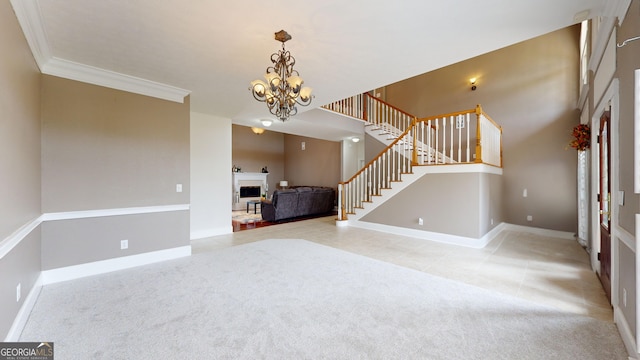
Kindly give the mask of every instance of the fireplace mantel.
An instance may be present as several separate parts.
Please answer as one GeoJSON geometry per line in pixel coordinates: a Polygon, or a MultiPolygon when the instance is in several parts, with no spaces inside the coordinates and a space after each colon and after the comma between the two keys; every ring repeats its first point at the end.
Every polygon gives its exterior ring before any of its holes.
{"type": "Polygon", "coordinates": [[[267,178],[268,173],[242,172],[234,172],[233,175],[234,188],[234,192],[239,190],[241,185],[240,183],[244,181],[262,181],[262,191],[266,190],[267,178]]]}

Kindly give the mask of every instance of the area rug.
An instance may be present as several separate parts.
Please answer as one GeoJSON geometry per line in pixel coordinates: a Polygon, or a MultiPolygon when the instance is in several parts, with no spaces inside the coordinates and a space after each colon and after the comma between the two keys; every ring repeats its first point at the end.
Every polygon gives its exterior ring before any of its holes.
{"type": "Polygon", "coordinates": [[[175,260],[47,286],[43,288],[20,339],[24,341],[53,341],[58,359],[173,359],[196,358],[219,359],[585,359],[627,359],[627,354],[614,324],[549,308],[522,300],[306,241],[281,239],[261,241],[175,260]]]}
{"type": "Polygon", "coordinates": [[[250,212],[242,211],[232,211],[232,221],[242,224],[254,223],[263,221],[261,214],[259,210],[255,215],[251,207],[250,212]]]}

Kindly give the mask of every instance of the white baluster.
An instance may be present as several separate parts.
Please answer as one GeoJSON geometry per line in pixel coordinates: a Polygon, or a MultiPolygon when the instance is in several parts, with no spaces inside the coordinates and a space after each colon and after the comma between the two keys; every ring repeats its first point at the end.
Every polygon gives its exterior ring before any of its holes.
{"type": "MultiPolygon", "coordinates": [[[[462,128],[461,126],[457,126],[458,130],[458,149],[457,162],[462,162],[462,128]]],[[[458,115],[456,122],[460,121],[463,125],[464,124],[464,120],[463,115],[458,115]]]]}
{"type": "Polygon", "coordinates": [[[424,123],[422,120],[419,125],[420,143],[420,157],[419,164],[424,165],[425,142],[424,123]]]}
{"type": "Polygon", "coordinates": [[[444,157],[447,156],[447,118],[445,117],[446,118],[442,118],[442,163],[444,163],[444,157]]]}
{"type": "Polygon", "coordinates": [[[453,160],[454,156],[453,155],[453,149],[454,143],[453,138],[455,126],[454,123],[454,117],[452,116],[450,116],[450,142],[449,159],[452,160],[453,160]]]}
{"type": "Polygon", "coordinates": [[[469,131],[470,125],[470,115],[468,112],[466,115],[466,126],[467,132],[466,139],[467,137],[466,152],[466,162],[470,162],[470,129],[469,131]]]}

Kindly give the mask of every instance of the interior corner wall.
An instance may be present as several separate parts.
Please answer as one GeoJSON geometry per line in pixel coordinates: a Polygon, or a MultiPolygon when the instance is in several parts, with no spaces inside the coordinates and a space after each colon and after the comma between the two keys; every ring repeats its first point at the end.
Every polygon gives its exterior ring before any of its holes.
{"type": "Polygon", "coordinates": [[[350,140],[344,140],[341,142],[342,152],[342,172],[341,177],[342,181],[347,181],[353,176],[363,167],[364,163],[364,147],[364,140],[356,143],[350,140]]]}
{"type": "Polygon", "coordinates": [[[579,78],[579,26],[573,26],[489,53],[387,86],[385,93],[387,102],[419,117],[430,116],[474,108],[477,104],[481,104],[485,112],[503,127],[503,148],[505,221],[514,224],[564,231],[577,232],[577,189],[576,180],[577,156],[574,150],[567,150],[571,129],[580,122],[577,107],[579,78]],[[471,91],[469,80],[472,76],[477,78],[477,90],[471,91]],[[533,221],[527,221],[527,215],[533,216],[533,221]],[[527,197],[522,196],[527,188],[527,197]]]}
{"type": "Polygon", "coordinates": [[[42,209],[45,214],[53,215],[57,220],[45,221],[42,226],[43,270],[156,251],[189,246],[190,152],[189,96],[182,104],[51,76],[42,76],[42,209]],[[130,247],[124,251],[120,249],[120,241],[127,239],[130,247]],[[96,229],[105,229],[97,237],[96,229]],[[183,187],[180,193],[177,189],[178,183],[183,187]]]}
{"type": "Polygon", "coordinates": [[[315,186],[324,186],[336,188],[341,180],[341,147],[340,142],[329,141],[294,135],[286,134],[284,139],[285,161],[285,171],[284,176],[290,186],[298,186],[302,185],[315,186]]]}
{"type": "Polygon", "coordinates": [[[232,142],[232,127],[231,120],[201,113],[191,112],[191,239],[195,239],[229,233],[233,232],[231,222],[232,180],[231,176],[232,160],[231,146],[232,142]]]}
{"type": "Polygon", "coordinates": [[[0,341],[15,341],[15,338],[9,338],[11,327],[30,290],[36,283],[41,270],[40,246],[41,230],[39,225],[41,188],[40,133],[40,92],[41,76],[9,1],[1,1],[0,6],[0,80],[0,106],[2,110],[0,121],[0,295],[0,341]],[[21,298],[17,301],[17,288],[19,284],[21,289],[21,298]]]}
{"type": "MultiPolygon", "coordinates": [[[[273,192],[281,180],[286,180],[284,176],[284,170],[285,166],[284,161],[284,134],[267,129],[262,135],[256,135],[249,127],[233,124],[232,129],[232,165],[226,170],[230,174],[233,165],[241,168],[242,172],[261,172],[262,168],[267,167],[268,173],[267,178],[269,193],[273,192]]],[[[232,197],[233,189],[230,185],[228,195],[232,197]]]]}

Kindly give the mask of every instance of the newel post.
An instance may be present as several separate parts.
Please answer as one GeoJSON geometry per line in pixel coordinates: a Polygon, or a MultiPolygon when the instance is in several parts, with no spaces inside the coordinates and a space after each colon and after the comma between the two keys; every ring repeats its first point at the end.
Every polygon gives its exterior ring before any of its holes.
{"type": "Polygon", "coordinates": [[[480,104],[479,103],[476,107],[476,112],[475,110],[476,116],[476,157],[475,162],[477,163],[481,163],[483,162],[482,157],[481,125],[481,121],[482,109],[480,104]]]}
{"type": "Polygon", "coordinates": [[[344,220],[346,216],[344,208],[343,193],[343,191],[344,183],[339,183],[338,186],[338,220],[344,220]]]}
{"type": "Polygon", "coordinates": [[[368,121],[368,115],[369,99],[369,95],[368,93],[364,93],[363,96],[363,119],[364,121],[368,121]]]}

